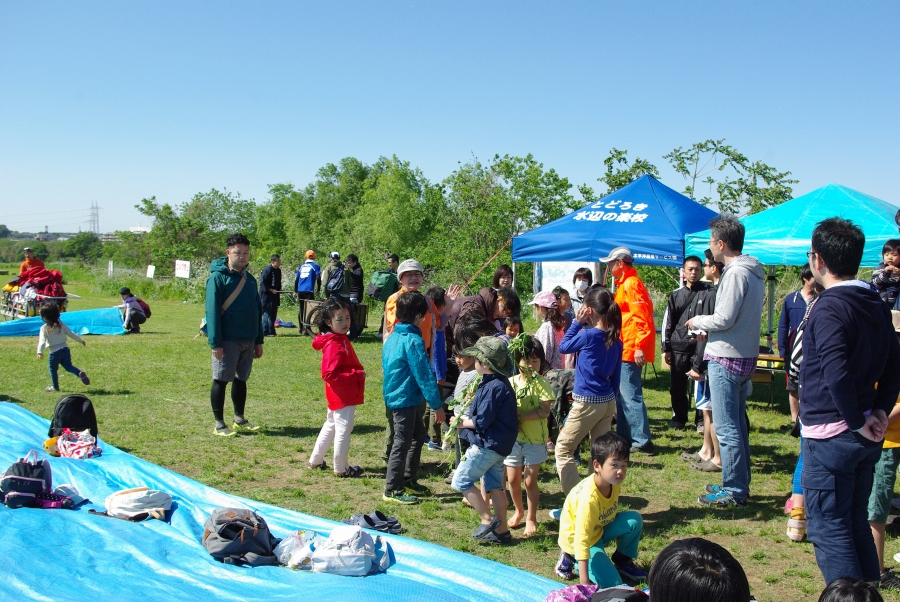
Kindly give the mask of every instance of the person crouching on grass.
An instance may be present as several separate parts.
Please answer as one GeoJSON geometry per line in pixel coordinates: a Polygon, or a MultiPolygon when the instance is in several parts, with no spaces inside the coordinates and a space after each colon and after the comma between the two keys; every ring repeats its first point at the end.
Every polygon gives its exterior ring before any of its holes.
{"type": "Polygon", "coordinates": [[[453,489],[460,492],[481,517],[481,523],[471,536],[480,542],[511,543],[512,537],[507,525],[507,499],[503,484],[504,460],[512,452],[518,432],[518,422],[516,396],[508,379],[512,372],[512,364],[505,344],[498,337],[480,337],[474,346],[463,350],[461,354],[475,358],[475,369],[482,377],[466,416],[460,422],[460,438],[466,440],[470,445],[455,472],[451,485],[453,489]],[[476,485],[483,476],[485,491],[489,493],[496,517],[492,515],[490,508],[476,485]]]}
{"type": "Polygon", "coordinates": [[[417,291],[406,291],[396,298],[396,319],[391,336],[384,343],[382,358],[384,375],[383,394],[393,424],[393,439],[387,463],[386,484],[383,500],[404,504],[414,504],[419,501],[415,494],[424,494],[428,491],[418,484],[417,477],[422,448],[426,436],[422,406],[423,397],[434,411],[434,422],[439,425],[446,419],[435,377],[425,350],[420,328],[428,309],[426,298],[417,291]]]}
{"type": "Polygon", "coordinates": [[[630,452],[630,442],[614,433],[609,432],[594,439],[591,448],[593,474],[577,484],[567,495],[561,514],[558,544],[561,550],[555,571],[558,576],[570,580],[577,574],[582,585],[594,583],[601,588],[622,584],[622,578],[635,582],[646,580],[648,574],[634,565],[642,530],[642,518],[637,511],[618,512],[618,502],[621,485],[626,476],[630,452]],[[615,539],[617,545],[610,561],[604,550],[604,546],[615,539]]]}

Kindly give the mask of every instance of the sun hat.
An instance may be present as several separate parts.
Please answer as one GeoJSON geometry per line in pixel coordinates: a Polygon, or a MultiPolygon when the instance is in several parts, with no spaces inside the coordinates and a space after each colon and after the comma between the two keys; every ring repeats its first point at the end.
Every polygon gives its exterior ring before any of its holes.
{"type": "Polygon", "coordinates": [[[329,254],[329,256],[330,258],[335,259],[340,259],[340,253],[336,251],[334,251],[329,254]]]}
{"type": "Polygon", "coordinates": [[[507,376],[512,375],[512,364],[506,346],[502,340],[496,337],[490,336],[480,337],[473,347],[469,347],[463,350],[462,355],[470,356],[474,358],[482,364],[487,366],[494,372],[507,376]]]}
{"type": "Polygon", "coordinates": [[[615,260],[624,259],[629,261],[633,261],[633,257],[631,251],[627,247],[621,246],[613,249],[608,256],[598,259],[602,263],[608,263],[615,260]]]}
{"type": "Polygon", "coordinates": [[[316,253],[312,250],[307,250],[305,254],[305,258],[308,259],[315,259],[316,257],[316,253]]]}
{"type": "Polygon", "coordinates": [[[30,247],[25,247],[23,250],[23,252],[32,251],[34,250],[30,247]]]}
{"type": "Polygon", "coordinates": [[[407,259],[400,264],[397,271],[397,275],[398,279],[403,274],[406,272],[412,272],[416,271],[420,272],[424,274],[424,271],[421,265],[417,260],[413,259],[407,259]]]}
{"type": "Polygon", "coordinates": [[[547,308],[553,308],[558,306],[558,298],[550,291],[541,291],[535,295],[535,297],[528,304],[538,305],[547,308]]]}

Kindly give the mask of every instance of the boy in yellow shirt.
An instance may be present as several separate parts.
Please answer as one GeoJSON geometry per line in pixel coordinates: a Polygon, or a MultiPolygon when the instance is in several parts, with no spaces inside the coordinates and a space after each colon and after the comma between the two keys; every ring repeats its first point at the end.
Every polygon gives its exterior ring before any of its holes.
{"type": "Polygon", "coordinates": [[[630,443],[615,433],[609,432],[598,437],[592,442],[591,451],[593,474],[580,482],[569,492],[561,512],[558,544],[561,551],[555,570],[557,575],[565,579],[574,579],[577,571],[581,584],[588,585],[593,582],[600,588],[621,585],[623,578],[633,582],[645,581],[648,573],[635,566],[634,560],[638,555],[638,546],[642,531],[642,519],[639,513],[634,511],[617,512],[621,483],[625,479],[630,453],[630,443]],[[611,560],[605,553],[604,545],[613,540],[618,544],[611,560]]]}

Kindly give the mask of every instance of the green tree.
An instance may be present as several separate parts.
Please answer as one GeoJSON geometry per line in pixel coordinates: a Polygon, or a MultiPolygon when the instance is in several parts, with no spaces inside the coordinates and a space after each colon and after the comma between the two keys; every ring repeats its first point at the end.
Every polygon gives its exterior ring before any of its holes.
{"type": "MultiPolygon", "coordinates": [[[[606,195],[625,186],[645,175],[650,175],[658,179],[660,178],[657,168],[648,161],[637,157],[630,165],[627,156],[627,151],[612,148],[607,158],[603,161],[606,171],[598,180],[607,186],[606,195]]],[[[595,199],[588,199],[586,193],[593,195],[593,190],[585,185],[579,188],[586,201],[595,199]]]]}
{"type": "Polygon", "coordinates": [[[8,238],[12,232],[13,231],[9,230],[7,226],[3,224],[0,224],[0,238],[8,238]]]}
{"type": "MultiPolygon", "coordinates": [[[[93,263],[103,255],[103,244],[97,236],[92,232],[81,232],[74,237],[66,241],[62,250],[63,257],[72,257],[77,258],[87,263],[93,263]]],[[[37,251],[35,247],[36,256],[37,251]]]]}
{"type": "Polygon", "coordinates": [[[689,182],[683,193],[705,205],[714,203],[720,211],[739,215],[756,213],[792,199],[792,185],[798,181],[790,178],[791,172],[782,172],[759,161],[752,162],[732,146],[724,144],[725,139],[708,140],[694,144],[686,149],[678,147],[663,157],[670,162],[673,168],[689,182]],[[706,185],[707,194],[696,199],[698,185],[706,185]]]}

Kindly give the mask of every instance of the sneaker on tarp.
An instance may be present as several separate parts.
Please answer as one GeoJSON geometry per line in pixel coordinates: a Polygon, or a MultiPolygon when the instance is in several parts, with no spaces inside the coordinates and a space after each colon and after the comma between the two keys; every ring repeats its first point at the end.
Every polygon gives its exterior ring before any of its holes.
{"type": "Polygon", "coordinates": [[[214,427],[214,434],[218,436],[227,437],[235,436],[237,434],[225,425],[223,425],[214,427]]]}
{"type": "Polygon", "coordinates": [[[260,427],[256,425],[245,419],[240,420],[235,420],[232,427],[235,431],[242,432],[250,432],[257,431],[260,427]]]}
{"type": "Polygon", "coordinates": [[[555,574],[559,577],[566,580],[573,580],[578,577],[575,573],[576,561],[573,555],[571,555],[561,550],[558,561],[555,567],[555,574]]]}
{"type": "Polygon", "coordinates": [[[407,494],[401,490],[395,491],[385,491],[382,497],[383,501],[397,503],[405,505],[412,505],[418,503],[418,499],[416,496],[407,494]]]}

